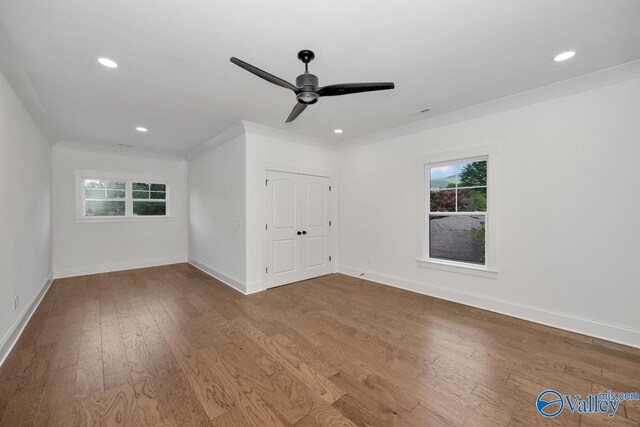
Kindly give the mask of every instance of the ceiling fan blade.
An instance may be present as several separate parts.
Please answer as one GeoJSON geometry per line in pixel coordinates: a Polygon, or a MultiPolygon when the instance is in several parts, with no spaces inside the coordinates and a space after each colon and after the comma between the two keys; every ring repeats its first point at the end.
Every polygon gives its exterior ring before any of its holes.
{"type": "Polygon", "coordinates": [[[294,120],[305,110],[308,104],[297,103],[292,110],[288,118],[287,117],[286,123],[292,122],[294,120]]]}
{"type": "Polygon", "coordinates": [[[297,87],[290,83],[263,70],[260,69],[237,58],[233,57],[229,59],[233,63],[255,75],[263,79],[281,87],[292,90],[294,92],[298,94],[299,90],[297,87]]]}
{"type": "Polygon", "coordinates": [[[344,95],[362,92],[385,90],[394,89],[395,87],[394,83],[390,82],[383,82],[381,83],[356,83],[338,84],[326,86],[319,88],[316,93],[320,96],[335,96],[344,95]]]}

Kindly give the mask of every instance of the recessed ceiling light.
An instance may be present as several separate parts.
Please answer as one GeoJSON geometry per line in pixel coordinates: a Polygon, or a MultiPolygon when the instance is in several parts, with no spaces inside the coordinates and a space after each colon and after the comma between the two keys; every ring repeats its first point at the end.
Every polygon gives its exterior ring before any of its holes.
{"type": "Polygon", "coordinates": [[[148,131],[148,129],[144,127],[140,126],[136,127],[136,130],[143,133],[148,131]]]}
{"type": "Polygon", "coordinates": [[[118,64],[114,61],[108,58],[103,57],[99,57],[101,58],[98,58],[98,62],[102,65],[108,68],[117,68],[118,66],[118,64]]]}
{"type": "Polygon", "coordinates": [[[559,62],[561,62],[567,60],[571,58],[575,55],[575,51],[567,51],[562,53],[561,53],[556,56],[555,55],[554,61],[559,62]]]}
{"type": "Polygon", "coordinates": [[[343,132],[343,130],[341,129],[336,129],[335,128],[334,133],[338,134],[342,134],[343,132]]]}

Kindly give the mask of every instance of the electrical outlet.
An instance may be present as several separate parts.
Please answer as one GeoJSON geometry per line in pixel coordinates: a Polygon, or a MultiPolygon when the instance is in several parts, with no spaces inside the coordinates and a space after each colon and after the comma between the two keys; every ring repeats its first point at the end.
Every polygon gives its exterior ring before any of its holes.
{"type": "Polygon", "coordinates": [[[19,305],[19,297],[17,296],[15,296],[13,300],[13,309],[14,311],[18,309],[19,305]]]}
{"type": "Polygon", "coordinates": [[[370,265],[371,265],[371,258],[367,258],[367,264],[370,265]]]}

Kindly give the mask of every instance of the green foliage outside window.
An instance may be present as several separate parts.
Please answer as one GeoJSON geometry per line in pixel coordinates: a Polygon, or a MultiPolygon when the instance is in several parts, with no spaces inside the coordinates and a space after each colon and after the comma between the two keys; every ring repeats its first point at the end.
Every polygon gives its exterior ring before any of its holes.
{"type": "Polygon", "coordinates": [[[486,175],[487,171],[487,161],[479,161],[466,164],[463,168],[459,175],[441,179],[438,181],[452,180],[444,189],[431,189],[430,194],[430,212],[486,212],[487,193],[486,186],[487,179],[486,175]],[[461,188],[463,187],[483,187],[481,188],[461,188]]]}

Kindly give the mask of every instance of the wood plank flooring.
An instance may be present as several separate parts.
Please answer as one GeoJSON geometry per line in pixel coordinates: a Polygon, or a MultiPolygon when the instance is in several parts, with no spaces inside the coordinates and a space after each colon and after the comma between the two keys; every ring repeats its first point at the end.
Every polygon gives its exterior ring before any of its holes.
{"type": "Polygon", "coordinates": [[[565,412],[553,421],[541,418],[534,406],[536,396],[546,388],[582,395],[601,390],[640,391],[640,350],[337,274],[244,296],[186,264],[55,280],[6,362],[0,368],[0,426],[292,426],[421,426],[640,425],[640,402],[625,402],[611,421],[600,415],[582,416],[565,412]]]}

